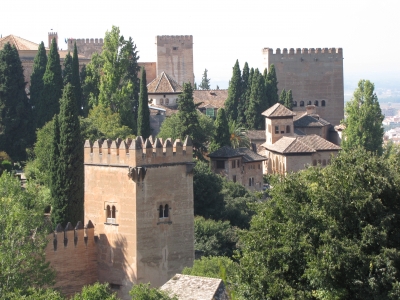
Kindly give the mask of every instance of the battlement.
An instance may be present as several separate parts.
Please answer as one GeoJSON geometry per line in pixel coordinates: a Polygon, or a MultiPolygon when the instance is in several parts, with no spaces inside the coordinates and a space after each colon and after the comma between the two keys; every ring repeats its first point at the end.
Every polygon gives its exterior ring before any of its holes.
{"type": "Polygon", "coordinates": [[[169,138],[164,141],[158,138],[150,138],[145,140],[140,136],[135,139],[129,139],[124,140],[120,139],[114,140],[99,140],[92,143],[87,140],[84,146],[84,165],[122,166],[134,167],[141,166],[158,165],[176,163],[192,163],[193,146],[191,138],[187,136],[183,144],[179,138],[174,141],[169,138]]]}
{"type": "Polygon", "coordinates": [[[101,47],[104,43],[103,38],[95,38],[77,39],[69,38],[68,40],[68,44],[70,44],[76,42],[76,45],[79,46],[87,44],[94,44],[101,45],[101,47]]]}
{"type": "Polygon", "coordinates": [[[56,32],[48,32],[48,35],[51,36],[56,36],[59,34],[56,32]]]}
{"type": "Polygon", "coordinates": [[[315,54],[342,54],[343,52],[342,48],[299,48],[293,49],[295,48],[290,48],[289,51],[286,47],[281,50],[281,48],[277,48],[274,53],[273,49],[271,48],[263,48],[262,52],[266,54],[267,53],[270,55],[294,55],[315,54]]]}
{"type": "Polygon", "coordinates": [[[161,36],[156,36],[156,43],[159,44],[174,42],[186,42],[193,43],[193,36],[191,35],[163,35],[161,36]]]}

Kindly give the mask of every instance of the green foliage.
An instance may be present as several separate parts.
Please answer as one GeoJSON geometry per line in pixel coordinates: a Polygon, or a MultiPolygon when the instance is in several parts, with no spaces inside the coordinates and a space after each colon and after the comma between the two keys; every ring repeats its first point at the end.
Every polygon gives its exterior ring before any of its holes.
{"type": "Polygon", "coordinates": [[[252,77],[251,91],[248,109],[247,109],[246,113],[247,127],[253,129],[265,129],[264,119],[261,113],[267,109],[267,105],[265,91],[265,85],[264,80],[261,73],[256,68],[252,77]]]}
{"type": "Polygon", "coordinates": [[[204,219],[204,217],[196,216],[194,222],[195,244],[195,250],[201,251],[204,256],[226,256],[231,257],[236,248],[237,238],[236,228],[231,227],[229,221],[217,221],[210,219],[204,219]]]}
{"type": "Polygon", "coordinates": [[[207,162],[198,161],[194,169],[193,182],[194,206],[194,214],[200,216],[207,218],[220,219],[224,206],[224,202],[223,197],[221,193],[222,189],[222,178],[211,171],[207,162]]]}
{"type": "Polygon", "coordinates": [[[74,88],[76,103],[79,115],[83,115],[83,111],[82,106],[83,108],[82,97],[83,97],[82,93],[81,80],[79,70],[79,60],[77,50],[76,43],[74,43],[74,48],[72,60],[72,74],[71,83],[74,88]]]}
{"type": "Polygon", "coordinates": [[[238,60],[236,60],[236,62],[233,68],[233,72],[232,77],[229,83],[228,93],[228,97],[225,102],[225,106],[227,118],[230,120],[236,120],[238,116],[238,104],[242,95],[242,89],[241,91],[242,82],[241,73],[238,60]]]}
{"type": "Polygon", "coordinates": [[[281,92],[279,99],[279,103],[283,105],[285,105],[286,100],[287,98],[287,94],[285,89],[284,88],[281,92]]]}
{"type": "Polygon", "coordinates": [[[145,140],[146,139],[151,135],[150,120],[150,113],[148,103],[147,83],[146,80],[146,72],[144,68],[142,68],[141,73],[140,89],[139,104],[138,111],[137,126],[137,130],[138,136],[142,136],[145,140]]]}
{"type": "Polygon", "coordinates": [[[247,62],[246,61],[242,71],[241,94],[240,100],[238,104],[238,113],[237,122],[241,127],[245,127],[246,125],[246,116],[245,112],[247,111],[249,104],[251,85],[250,83],[249,85],[250,70],[247,62]]]}
{"type": "Polygon", "coordinates": [[[278,83],[274,64],[271,64],[269,68],[265,83],[266,89],[266,96],[269,108],[275,104],[278,103],[279,99],[278,92],[278,83]]]}
{"type": "Polygon", "coordinates": [[[195,260],[192,268],[187,267],[183,269],[182,274],[196,276],[208,277],[213,278],[221,278],[221,268],[225,269],[228,278],[233,278],[237,271],[237,264],[228,257],[222,256],[212,256],[206,257],[204,256],[197,260],[195,260]]]}
{"type": "Polygon", "coordinates": [[[84,183],[83,172],[83,140],[80,131],[80,125],[73,87],[68,83],[64,89],[63,95],[61,102],[60,113],[58,117],[59,127],[59,143],[57,144],[57,137],[55,133],[54,137],[53,154],[51,158],[55,174],[52,174],[52,179],[51,187],[54,203],[52,214],[53,224],[61,224],[64,226],[69,222],[75,224],[79,221],[83,221],[83,195],[84,191],[83,187],[84,183]]]}
{"type": "Polygon", "coordinates": [[[212,142],[209,147],[209,152],[211,152],[215,151],[224,146],[230,146],[230,138],[229,125],[226,117],[225,110],[221,107],[218,111],[217,117],[215,123],[215,130],[216,132],[212,142]]]}
{"type": "Polygon", "coordinates": [[[382,154],[383,132],[382,122],[384,118],[381,111],[377,96],[374,92],[374,84],[367,80],[359,80],[358,87],[354,92],[352,100],[347,103],[345,109],[345,119],[343,123],[346,127],[343,132],[342,147],[345,151],[353,148],[360,147],[364,148],[368,151],[376,152],[382,154]]]}
{"type": "Polygon", "coordinates": [[[43,84],[44,84],[41,96],[40,101],[36,102],[35,111],[36,109],[36,127],[40,128],[46,123],[52,119],[55,114],[58,114],[60,105],[59,106],[59,101],[62,95],[63,83],[60,61],[56,40],[53,38],[51,45],[45,72],[43,78],[43,84]]]}
{"type": "Polygon", "coordinates": [[[60,300],[64,300],[65,298],[57,291],[55,291],[51,289],[46,289],[30,287],[29,289],[23,291],[19,289],[13,290],[12,292],[8,293],[5,295],[3,295],[2,299],[7,300],[60,300]]]}
{"type": "Polygon", "coordinates": [[[275,183],[271,193],[271,199],[257,207],[257,214],[252,218],[250,230],[240,236],[241,249],[238,286],[238,292],[246,299],[398,299],[399,291],[400,245],[400,208],[399,167],[384,159],[362,149],[354,151],[341,152],[338,158],[333,160],[331,165],[324,168],[309,168],[301,172],[291,174],[275,183]]]}
{"type": "MultiPolygon", "coordinates": [[[[31,106],[35,107],[38,102],[42,92],[44,86],[43,79],[44,74],[46,69],[47,61],[47,57],[45,48],[43,42],[41,42],[38,48],[38,51],[34,59],[33,65],[33,69],[30,82],[30,98],[29,103],[30,101],[31,106]]],[[[36,111],[33,112],[36,113],[36,111]]],[[[36,119],[35,122],[36,124],[36,119]]]]}
{"type": "Polygon", "coordinates": [[[98,282],[94,284],[86,286],[83,287],[81,292],[76,294],[75,294],[73,298],[70,299],[74,300],[116,300],[118,299],[115,292],[114,294],[110,289],[107,283],[105,284],[101,284],[98,282]]]}
{"type": "Polygon", "coordinates": [[[8,42],[0,52],[0,149],[8,153],[14,161],[26,160],[26,148],[30,147],[33,143],[34,135],[32,117],[32,111],[25,90],[25,84],[22,65],[17,51],[15,47],[11,47],[8,42]]]}
{"type": "Polygon", "coordinates": [[[70,54],[70,52],[68,52],[64,60],[62,73],[63,77],[63,84],[64,86],[69,83],[72,84],[72,57],[70,54]]]}
{"type": "Polygon", "coordinates": [[[42,287],[53,283],[54,274],[49,267],[49,263],[45,261],[45,248],[48,242],[45,221],[43,214],[45,204],[43,200],[42,190],[36,186],[28,183],[26,189],[22,189],[19,180],[5,171],[0,178],[0,295],[5,295],[16,290],[23,292],[27,290],[29,286],[42,287]]]}
{"type": "Polygon", "coordinates": [[[292,92],[290,89],[286,94],[285,102],[284,103],[285,107],[291,110],[293,109],[293,99],[292,92]]]}
{"type": "Polygon", "coordinates": [[[99,89],[100,83],[100,79],[102,63],[102,59],[100,55],[96,53],[94,53],[90,62],[82,71],[83,72],[81,75],[83,83],[82,84],[83,95],[84,109],[84,115],[88,114],[89,109],[99,104],[98,100],[100,91],[99,89]]]}
{"type": "Polygon", "coordinates": [[[230,146],[235,149],[241,147],[251,148],[250,147],[250,141],[247,134],[247,130],[239,124],[234,121],[230,121],[229,124],[230,142],[230,146]]]}
{"type": "Polygon", "coordinates": [[[208,71],[209,70],[205,69],[203,75],[202,80],[199,86],[199,89],[204,90],[209,90],[210,88],[210,80],[207,76],[207,73],[208,71]]]}
{"type": "Polygon", "coordinates": [[[150,287],[150,284],[144,284],[140,284],[134,285],[132,289],[129,293],[133,300],[178,300],[178,298],[174,296],[174,297],[169,296],[167,292],[159,290],[159,289],[150,287]]]}

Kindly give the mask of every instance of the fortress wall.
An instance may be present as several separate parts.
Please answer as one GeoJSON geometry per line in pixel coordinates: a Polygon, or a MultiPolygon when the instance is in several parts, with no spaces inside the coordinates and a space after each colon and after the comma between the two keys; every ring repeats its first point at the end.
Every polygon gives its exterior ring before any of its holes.
{"type": "Polygon", "coordinates": [[[182,86],[184,82],[189,82],[193,85],[194,84],[193,61],[193,36],[186,35],[184,36],[156,36],[157,52],[157,76],[164,72],[171,76],[182,86]]]}
{"type": "Polygon", "coordinates": [[[73,53],[74,47],[74,43],[76,42],[78,54],[84,55],[85,57],[86,58],[91,59],[92,55],[95,53],[101,53],[104,42],[102,38],[99,39],[97,38],[76,39],[70,38],[67,43],[68,45],[68,52],[69,50],[72,54],[73,53]]]}
{"type": "MultiPolygon", "coordinates": [[[[338,125],[344,117],[344,100],[343,77],[343,53],[342,48],[315,48],[280,49],[276,49],[275,54],[272,48],[265,48],[262,50],[264,61],[264,67],[268,67],[273,63],[275,66],[278,83],[279,94],[284,89],[288,90],[291,89],[293,94],[293,100],[298,103],[302,100],[306,102],[309,100],[326,100],[326,107],[317,107],[317,113],[323,118],[327,120],[334,125],[338,125]]],[[[302,111],[306,108],[297,106],[292,110],[296,111],[302,111]]]]}
{"type": "MultiPolygon", "coordinates": [[[[146,78],[147,84],[148,84],[156,78],[157,76],[156,62],[138,62],[138,64],[140,67],[144,67],[144,68],[146,72],[146,78]]],[[[141,78],[141,71],[139,71],[138,76],[138,78],[141,78]]]]}
{"type": "Polygon", "coordinates": [[[57,272],[55,288],[60,290],[65,296],[71,296],[78,292],[80,292],[83,286],[95,283],[98,279],[97,266],[97,248],[93,225],[89,220],[87,224],[84,228],[82,223],[79,221],[75,228],[69,222],[64,230],[59,224],[53,233],[48,235],[49,242],[46,249],[46,259],[57,272]]]}

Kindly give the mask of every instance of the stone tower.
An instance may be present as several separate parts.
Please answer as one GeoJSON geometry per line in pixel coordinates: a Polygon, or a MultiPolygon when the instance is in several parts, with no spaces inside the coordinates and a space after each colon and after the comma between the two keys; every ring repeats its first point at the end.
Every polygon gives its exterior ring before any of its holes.
{"type": "Polygon", "coordinates": [[[98,39],[99,38],[92,39],[94,38],[88,39],[74,39],[70,38],[69,40],[68,38],[68,49],[72,54],[74,49],[74,45],[76,42],[77,48],[77,53],[81,55],[90,60],[92,56],[95,52],[96,53],[100,54],[102,51],[103,43],[104,43],[102,38],[98,39]]]}
{"type": "Polygon", "coordinates": [[[156,36],[157,52],[157,76],[164,72],[173,77],[178,84],[182,86],[184,82],[189,82],[193,85],[194,84],[193,61],[193,36],[184,36],[156,36]]]}
{"type": "Polygon", "coordinates": [[[294,103],[293,111],[305,111],[306,105],[313,105],[318,106],[318,114],[323,118],[327,120],[334,125],[339,125],[344,116],[344,98],[343,75],[343,53],[342,48],[309,48],[298,49],[291,48],[282,50],[278,48],[275,52],[270,48],[262,49],[264,68],[268,68],[273,63],[275,66],[278,83],[279,94],[283,89],[292,90],[294,103]]]}
{"type": "Polygon", "coordinates": [[[128,294],[133,284],[150,282],[152,286],[159,287],[184,268],[193,264],[194,256],[194,218],[193,205],[192,142],[188,137],[183,144],[177,139],[173,144],[169,138],[164,142],[159,139],[143,141],[140,136],[135,140],[97,141],[93,144],[86,142],[84,159],[85,171],[85,219],[93,222],[96,234],[99,238],[97,243],[98,251],[98,281],[110,283],[112,287],[118,290],[118,296],[122,299],[130,299],[128,294]]]}
{"type": "Polygon", "coordinates": [[[59,46],[58,39],[58,33],[56,32],[49,32],[48,35],[48,47],[50,50],[52,40],[54,39],[52,38],[55,38],[57,45],[58,46],[59,46]]]}

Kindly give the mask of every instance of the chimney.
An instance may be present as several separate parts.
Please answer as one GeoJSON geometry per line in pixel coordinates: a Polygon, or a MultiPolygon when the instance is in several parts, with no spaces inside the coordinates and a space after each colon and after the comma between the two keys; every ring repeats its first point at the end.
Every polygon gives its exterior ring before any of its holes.
{"type": "Polygon", "coordinates": [[[306,111],[307,115],[314,114],[318,113],[316,111],[316,106],[314,105],[307,105],[306,107],[306,111]]]}

